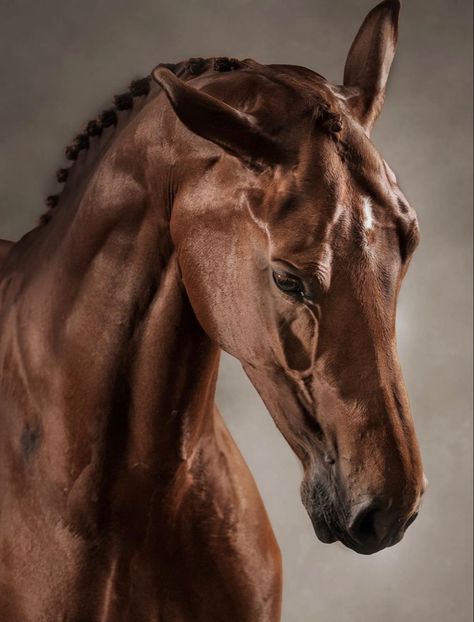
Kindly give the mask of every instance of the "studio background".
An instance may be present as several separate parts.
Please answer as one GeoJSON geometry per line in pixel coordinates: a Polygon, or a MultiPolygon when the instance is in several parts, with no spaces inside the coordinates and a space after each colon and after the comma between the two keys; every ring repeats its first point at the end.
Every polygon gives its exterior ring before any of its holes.
{"type": "MultiPolygon", "coordinates": [[[[472,547],[471,390],[471,247],[471,103],[471,2],[467,0],[407,0],[402,10],[398,51],[391,75],[385,107],[374,133],[374,141],[399,178],[402,188],[419,215],[422,240],[402,289],[398,317],[399,350],[430,486],[420,515],[400,545],[367,558],[336,545],[323,545],[317,540],[299,497],[300,467],[237,362],[224,355],[218,389],[218,405],[253,472],[269,512],[284,557],[284,622],[467,622],[471,620],[472,547]]],[[[83,0],[79,2],[52,0],[0,0],[0,237],[16,240],[38,222],[44,196],[55,189],[54,172],[62,163],[63,148],[86,121],[111,102],[112,95],[122,91],[131,78],[147,74],[158,62],[174,62],[193,56],[228,56],[308,66],[335,82],[341,81],[346,52],[365,14],[377,2],[368,0],[202,0],[175,2],[168,0],[83,0]]]]}

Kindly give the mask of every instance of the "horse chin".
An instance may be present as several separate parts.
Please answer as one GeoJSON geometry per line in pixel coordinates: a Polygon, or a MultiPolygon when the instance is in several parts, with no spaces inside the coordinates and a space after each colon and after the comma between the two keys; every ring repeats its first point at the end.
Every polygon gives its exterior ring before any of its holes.
{"type": "Polygon", "coordinates": [[[361,555],[369,556],[374,554],[382,550],[391,546],[396,543],[368,543],[360,544],[356,542],[352,541],[347,541],[340,539],[341,543],[349,549],[361,555]]]}
{"type": "Polygon", "coordinates": [[[324,518],[311,517],[311,519],[315,533],[319,540],[323,543],[327,544],[331,544],[337,541],[339,539],[334,534],[324,518]]]}

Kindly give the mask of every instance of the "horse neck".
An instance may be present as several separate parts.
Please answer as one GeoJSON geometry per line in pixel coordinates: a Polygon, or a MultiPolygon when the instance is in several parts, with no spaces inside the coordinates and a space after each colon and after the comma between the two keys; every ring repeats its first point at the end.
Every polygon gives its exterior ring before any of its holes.
{"type": "MultiPolygon", "coordinates": [[[[169,153],[170,147],[163,141],[161,149],[150,149],[150,136],[166,136],[166,128],[160,128],[160,112],[155,109],[147,115],[145,109],[122,130],[84,183],[77,169],[52,220],[32,242],[33,250],[28,255],[33,276],[26,295],[37,309],[37,322],[21,337],[35,381],[30,395],[42,406],[43,422],[32,422],[45,430],[45,442],[50,443],[49,454],[64,457],[58,463],[61,479],[75,480],[84,469],[93,465],[96,471],[121,474],[135,468],[170,474],[181,461],[191,459],[194,449],[213,433],[213,407],[219,352],[201,328],[193,312],[180,279],[178,262],[169,231],[173,180],[163,153],[169,153]],[[38,361],[38,352],[43,352],[43,361],[38,361]]],[[[32,403],[27,417],[35,417],[36,406],[32,403]]]]}
{"type": "MultiPolygon", "coordinates": [[[[118,358],[123,361],[124,369],[116,374],[116,380],[126,382],[111,393],[111,417],[121,412],[122,422],[110,420],[112,426],[125,424],[122,438],[126,451],[120,450],[117,455],[126,455],[127,469],[143,468],[156,475],[170,476],[183,461],[192,461],[193,454],[203,442],[207,443],[214,433],[213,408],[220,352],[203,331],[197,320],[179,279],[179,270],[174,252],[168,261],[155,294],[139,316],[135,315],[131,321],[130,339],[124,342],[125,347],[118,358]]],[[[114,430],[110,436],[117,437],[114,430]]]]}

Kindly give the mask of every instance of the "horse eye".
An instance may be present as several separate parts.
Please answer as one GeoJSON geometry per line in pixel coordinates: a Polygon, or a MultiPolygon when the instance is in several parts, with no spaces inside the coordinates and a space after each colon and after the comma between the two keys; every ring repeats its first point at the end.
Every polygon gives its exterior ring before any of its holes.
{"type": "Polygon", "coordinates": [[[304,287],[302,282],[299,278],[292,275],[286,274],[279,272],[273,271],[273,278],[275,283],[279,289],[286,293],[293,294],[304,294],[304,287]]]}

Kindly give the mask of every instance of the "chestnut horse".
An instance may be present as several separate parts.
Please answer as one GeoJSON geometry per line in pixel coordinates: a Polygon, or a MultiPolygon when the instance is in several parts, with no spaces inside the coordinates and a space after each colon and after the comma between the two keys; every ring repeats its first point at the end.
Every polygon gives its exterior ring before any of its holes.
{"type": "Polygon", "coordinates": [[[421,460],[396,350],[395,323],[397,293],[418,239],[417,221],[394,176],[368,137],[381,108],[397,35],[399,2],[387,0],[369,12],[349,51],[342,86],[335,86],[307,68],[222,58],[198,59],[157,67],[149,78],[138,80],[79,135],[65,153],[74,165],[58,172],[64,188],[40,225],[14,244],[2,242],[0,281],[0,484],[0,619],[5,622],[275,622],[281,618],[281,554],[254,481],[214,403],[220,349],[238,358],[304,469],[302,498],[320,541],[340,541],[359,553],[369,554],[398,542],[417,512],[425,484],[421,460]]]}

